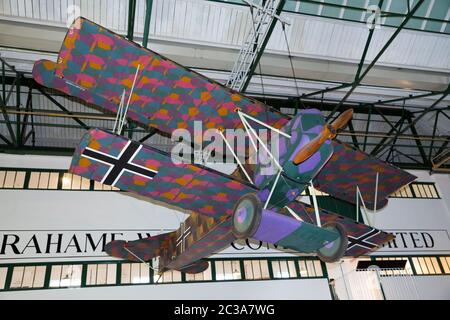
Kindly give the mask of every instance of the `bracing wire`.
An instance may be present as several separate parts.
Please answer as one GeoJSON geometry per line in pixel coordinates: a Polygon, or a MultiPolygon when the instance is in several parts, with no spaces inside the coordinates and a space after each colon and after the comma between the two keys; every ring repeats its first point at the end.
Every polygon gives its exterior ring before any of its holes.
{"type": "Polygon", "coordinates": [[[291,53],[287,36],[285,25],[286,24],[282,23],[282,28],[286,44],[291,68],[294,80],[294,82],[296,90],[297,97],[300,97],[300,93],[298,85],[294,67],[291,53]]]}

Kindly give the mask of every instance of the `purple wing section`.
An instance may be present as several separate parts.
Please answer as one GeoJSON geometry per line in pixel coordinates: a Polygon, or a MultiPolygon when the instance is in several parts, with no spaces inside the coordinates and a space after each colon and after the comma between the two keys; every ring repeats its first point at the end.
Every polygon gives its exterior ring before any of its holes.
{"type": "MultiPolygon", "coordinates": [[[[356,257],[370,252],[376,250],[384,244],[394,239],[394,235],[371,227],[348,218],[326,210],[320,209],[320,217],[322,224],[329,222],[336,222],[342,225],[346,229],[348,237],[348,248],[345,255],[356,257]]],[[[313,224],[317,224],[313,207],[307,204],[294,201],[287,206],[294,211],[300,218],[306,222],[313,224]]],[[[279,212],[288,215],[290,215],[288,211],[283,208],[279,212]]]]}
{"type": "Polygon", "coordinates": [[[70,172],[97,181],[114,186],[122,190],[133,192],[181,209],[190,210],[217,218],[224,218],[232,214],[233,206],[243,194],[256,191],[253,187],[214,170],[191,164],[174,164],[170,155],[155,149],[99,129],[92,129],[84,135],[73,157],[70,172]]]}
{"type": "Polygon", "coordinates": [[[352,203],[356,203],[356,187],[358,186],[367,207],[373,210],[375,202],[376,178],[378,172],[377,209],[384,207],[388,201],[388,196],[417,178],[407,172],[380,160],[374,158],[363,152],[353,149],[348,145],[333,140],[334,154],[314,179],[314,186],[319,190],[338,198],[352,203]]]}

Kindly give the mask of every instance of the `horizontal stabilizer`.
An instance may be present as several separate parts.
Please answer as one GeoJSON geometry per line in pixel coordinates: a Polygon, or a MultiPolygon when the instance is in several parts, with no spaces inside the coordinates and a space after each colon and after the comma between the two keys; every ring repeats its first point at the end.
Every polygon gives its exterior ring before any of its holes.
{"type": "Polygon", "coordinates": [[[176,233],[174,230],[174,232],[166,233],[138,240],[133,241],[115,240],[108,243],[105,247],[106,253],[114,257],[137,262],[148,261],[161,255],[162,251],[168,248],[172,240],[175,241],[176,233]]]}
{"type": "MultiPolygon", "coordinates": [[[[366,254],[379,248],[385,243],[389,242],[395,238],[394,234],[387,233],[364,224],[332,212],[326,210],[320,209],[320,218],[322,224],[333,222],[341,224],[346,229],[349,243],[345,255],[355,257],[366,254]]],[[[316,221],[314,209],[313,207],[305,203],[295,201],[287,205],[304,221],[316,225],[316,221]]],[[[280,212],[289,216],[290,214],[287,209],[283,208],[280,212]]]]}
{"type": "Polygon", "coordinates": [[[209,265],[209,262],[205,260],[201,260],[195,262],[190,265],[186,266],[179,270],[181,272],[187,273],[188,274],[193,274],[200,273],[208,269],[209,265]]]}

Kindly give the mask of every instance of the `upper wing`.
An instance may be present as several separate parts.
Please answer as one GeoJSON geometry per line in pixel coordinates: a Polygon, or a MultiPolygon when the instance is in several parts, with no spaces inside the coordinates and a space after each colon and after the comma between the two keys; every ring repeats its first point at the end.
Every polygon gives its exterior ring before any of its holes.
{"type": "Polygon", "coordinates": [[[177,128],[193,129],[193,121],[201,120],[206,128],[234,128],[241,127],[241,122],[235,110],[239,108],[244,112],[278,128],[288,122],[289,118],[269,106],[247,97],[207,78],[114,33],[82,17],[74,21],[65,38],[56,64],[49,61],[37,61],[34,67],[33,75],[36,81],[43,85],[83,99],[115,113],[123,90],[129,94],[138,65],[139,67],[138,79],[134,88],[127,116],[144,126],[151,126],[168,133],[177,128]]]}
{"type": "Polygon", "coordinates": [[[251,185],[235,180],[231,177],[203,166],[188,164],[174,164],[170,155],[157,149],[142,145],[117,135],[98,129],[92,129],[85,134],[75,152],[71,163],[70,172],[90,179],[114,186],[125,191],[130,191],[179,208],[194,211],[218,218],[223,218],[232,214],[233,206],[242,195],[256,190],[251,185]]]}
{"type": "Polygon", "coordinates": [[[374,209],[375,195],[377,190],[377,203],[376,208],[379,209],[386,205],[388,196],[417,178],[407,172],[380,160],[376,159],[361,151],[353,149],[348,145],[333,140],[334,154],[314,179],[314,187],[333,196],[347,201],[352,203],[356,203],[356,187],[358,186],[366,206],[370,209],[374,209]],[[376,191],[376,178],[378,172],[378,188],[376,191]]]}
{"type": "MultiPolygon", "coordinates": [[[[367,253],[377,249],[384,244],[394,239],[396,237],[389,233],[384,232],[348,218],[326,210],[320,209],[320,217],[322,224],[329,222],[337,222],[344,226],[347,232],[348,238],[348,247],[345,255],[356,257],[367,253]]],[[[287,205],[301,218],[308,223],[317,224],[313,207],[307,204],[295,201],[287,205]]],[[[279,212],[289,215],[289,212],[284,208],[279,212]]]]}

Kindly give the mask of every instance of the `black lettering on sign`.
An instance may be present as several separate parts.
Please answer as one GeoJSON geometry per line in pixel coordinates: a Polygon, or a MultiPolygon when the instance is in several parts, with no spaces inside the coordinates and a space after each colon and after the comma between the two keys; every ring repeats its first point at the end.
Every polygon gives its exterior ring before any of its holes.
{"type": "Polygon", "coordinates": [[[52,242],[52,234],[47,234],[47,242],[46,249],[45,253],[48,254],[50,253],[51,245],[57,245],[57,249],[55,253],[61,253],[62,240],[63,234],[61,233],[59,233],[57,242],[52,242]]]}
{"type": "Polygon", "coordinates": [[[1,255],[5,254],[7,245],[8,246],[10,246],[12,250],[15,254],[21,254],[16,245],[20,240],[19,236],[12,234],[4,234],[1,248],[0,253],[1,255]],[[10,244],[9,241],[9,240],[12,236],[14,239],[10,244]]]}
{"type": "Polygon", "coordinates": [[[36,235],[33,235],[21,252],[21,254],[23,254],[27,248],[35,248],[35,252],[36,254],[40,254],[41,252],[38,241],[37,242],[36,235]],[[29,244],[34,243],[31,245],[29,244]]]}
{"type": "Polygon", "coordinates": [[[422,235],[423,241],[425,245],[426,248],[434,248],[434,240],[432,236],[427,232],[423,232],[421,233],[422,235]]]}

